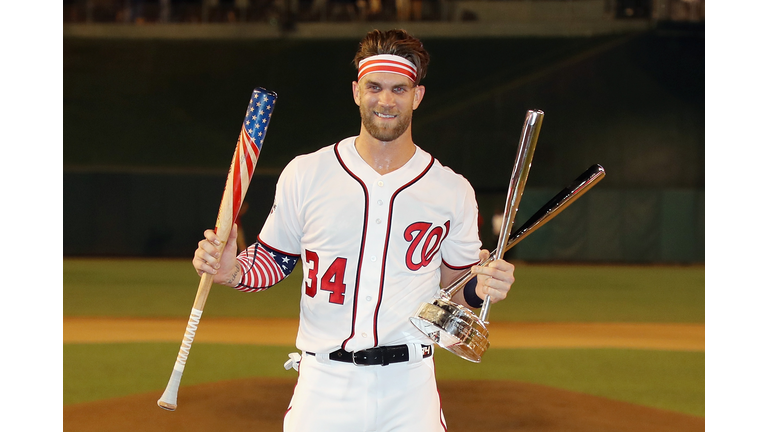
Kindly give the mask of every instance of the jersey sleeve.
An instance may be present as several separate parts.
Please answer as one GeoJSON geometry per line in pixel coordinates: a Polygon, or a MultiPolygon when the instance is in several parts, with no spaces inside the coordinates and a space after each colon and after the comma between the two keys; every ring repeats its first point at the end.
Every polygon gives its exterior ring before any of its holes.
{"type": "Polygon", "coordinates": [[[455,218],[452,222],[446,239],[441,247],[443,263],[448,267],[454,269],[466,269],[479,262],[479,251],[482,244],[479,238],[478,209],[474,191],[467,180],[461,177],[461,187],[457,188],[458,192],[456,199],[455,218]]]}
{"type": "Polygon", "coordinates": [[[245,292],[258,292],[275,285],[289,275],[293,270],[300,257],[297,255],[288,255],[277,250],[266,247],[258,242],[256,242],[238,255],[237,259],[242,271],[241,281],[233,288],[245,292]]]}
{"type": "Polygon", "coordinates": [[[301,207],[301,193],[299,189],[300,181],[300,172],[297,158],[290,162],[282,172],[277,183],[275,197],[271,210],[259,235],[259,240],[263,245],[290,255],[301,255],[301,247],[302,228],[300,211],[301,207]]]}

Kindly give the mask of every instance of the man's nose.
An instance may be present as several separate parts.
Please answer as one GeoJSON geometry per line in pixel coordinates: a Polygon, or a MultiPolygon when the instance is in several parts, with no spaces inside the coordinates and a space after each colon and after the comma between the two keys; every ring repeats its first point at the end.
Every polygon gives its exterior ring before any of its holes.
{"type": "Polygon", "coordinates": [[[395,105],[395,99],[394,95],[391,91],[385,90],[380,93],[379,102],[380,105],[388,107],[391,107],[395,105]]]}

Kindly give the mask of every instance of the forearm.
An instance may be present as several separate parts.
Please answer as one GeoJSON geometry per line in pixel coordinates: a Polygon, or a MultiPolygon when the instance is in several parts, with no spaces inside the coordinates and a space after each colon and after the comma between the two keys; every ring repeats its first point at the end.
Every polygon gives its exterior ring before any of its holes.
{"type": "MultiPolygon", "coordinates": [[[[468,281],[463,288],[458,290],[451,298],[452,301],[463,306],[473,308],[479,308],[482,304],[482,299],[478,297],[475,292],[478,280],[476,276],[468,281]]],[[[444,264],[441,266],[441,284],[444,288],[449,286],[465,274],[468,269],[466,268],[461,269],[451,268],[444,264]]]]}
{"type": "Polygon", "coordinates": [[[228,279],[221,284],[234,288],[240,284],[242,274],[242,270],[239,261],[236,261],[233,272],[228,279]]]}

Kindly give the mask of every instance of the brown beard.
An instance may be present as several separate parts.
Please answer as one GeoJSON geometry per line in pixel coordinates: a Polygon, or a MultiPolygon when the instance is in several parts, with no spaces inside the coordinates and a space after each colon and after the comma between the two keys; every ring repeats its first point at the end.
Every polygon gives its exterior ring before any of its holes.
{"type": "Polygon", "coordinates": [[[390,142],[400,137],[408,128],[411,122],[412,116],[412,112],[398,114],[394,127],[388,128],[383,128],[375,124],[376,116],[372,110],[365,109],[360,105],[360,112],[363,125],[370,135],[379,140],[385,142],[390,142]]]}

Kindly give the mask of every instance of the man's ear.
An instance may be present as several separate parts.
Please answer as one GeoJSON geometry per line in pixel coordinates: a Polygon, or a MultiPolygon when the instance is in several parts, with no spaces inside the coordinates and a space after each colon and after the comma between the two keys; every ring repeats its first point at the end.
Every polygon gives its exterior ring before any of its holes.
{"type": "Polygon", "coordinates": [[[358,82],[353,80],[352,84],[353,98],[355,102],[359,107],[360,105],[360,87],[358,82]]]}
{"type": "Polygon", "coordinates": [[[425,92],[425,87],[420,85],[414,88],[414,94],[415,92],[412,109],[414,110],[417,109],[423,99],[425,92]]]}

